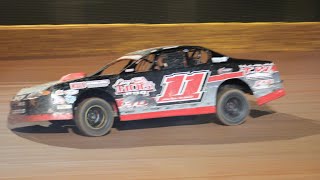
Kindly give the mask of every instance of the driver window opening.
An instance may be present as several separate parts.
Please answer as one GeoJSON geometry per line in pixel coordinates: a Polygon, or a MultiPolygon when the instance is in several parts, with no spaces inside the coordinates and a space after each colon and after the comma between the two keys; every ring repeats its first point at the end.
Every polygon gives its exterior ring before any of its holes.
{"type": "Polygon", "coordinates": [[[173,52],[161,53],[156,59],[155,65],[154,65],[153,69],[156,70],[162,70],[178,68],[186,67],[187,64],[186,61],[185,55],[183,51],[177,51],[173,52]]]}
{"type": "Polygon", "coordinates": [[[101,75],[109,75],[120,74],[123,70],[124,69],[132,63],[132,60],[130,59],[124,59],[120,60],[111,65],[103,71],[101,75]]]}
{"type": "Polygon", "coordinates": [[[157,70],[161,70],[167,67],[168,66],[167,61],[167,56],[166,54],[162,54],[160,55],[159,55],[155,63],[154,69],[157,70]]]}
{"type": "Polygon", "coordinates": [[[153,66],[155,55],[153,54],[151,54],[147,56],[142,58],[142,60],[137,64],[135,68],[135,72],[145,72],[151,70],[152,65],[153,66]]]}
{"type": "Polygon", "coordinates": [[[207,63],[210,58],[211,60],[211,53],[205,50],[198,50],[195,49],[191,50],[187,53],[188,55],[189,64],[192,65],[196,65],[205,64],[207,63]]]}

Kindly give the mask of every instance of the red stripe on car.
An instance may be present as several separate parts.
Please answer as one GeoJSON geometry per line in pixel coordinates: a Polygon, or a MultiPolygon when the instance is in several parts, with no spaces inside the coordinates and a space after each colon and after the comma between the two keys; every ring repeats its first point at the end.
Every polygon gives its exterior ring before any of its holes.
{"type": "Polygon", "coordinates": [[[212,82],[225,80],[227,79],[238,78],[243,77],[243,72],[230,72],[232,73],[227,73],[219,75],[215,75],[211,76],[208,78],[208,82],[212,82]]]}
{"type": "Polygon", "coordinates": [[[73,119],[73,114],[71,113],[66,113],[62,114],[46,114],[28,115],[15,115],[13,114],[9,116],[9,121],[14,123],[21,122],[36,122],[41,121],[58,120],[69,120],[73,119]]]}
{"type": "Polygon", "coordinates": [[[157,118],[175,116],[185,116],[190,115],[209,114],[217,112],[215,106],[208,106],[206,107],[189,108],[183,109],[169,110],[153,112],[142,113],[134,114],[120,115],[120,120],[123,121],[136,120],[140,120],[152,118],[157,118]]]}
{"type": "Polygon", "coordinates": [[[279,89],[275,91],[263,96],[258,98],[257,100],[257,104],[260,105],[262,105],[266,103],[279,98],[285,95],[285,93],[284,89],[279,89]]]}

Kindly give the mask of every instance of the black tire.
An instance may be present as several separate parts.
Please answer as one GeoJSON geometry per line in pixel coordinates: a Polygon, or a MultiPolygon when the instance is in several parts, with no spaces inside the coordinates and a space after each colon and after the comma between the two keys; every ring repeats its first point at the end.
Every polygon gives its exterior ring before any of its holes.
{"type": "Polygon", "coordinates": [[[75,111],[75,118],[74,120],[77,127],[81,133],[82,134],[86,136],[96,137],[105,135],[110,132],[114,122],[113,110],[110,104],[106,101],[100,98],[90,98],[81,102],[77,107],[75,111]]]}
{"type": "Polygon", "coordinates": [[[239,125],[245,122],[247,117],[249,113],[249,109],[250,109],[248,101],[243,92],[237,89],[225,88],[218,94],[217,107],[217,114],[218,118],[223,125],[227,125],[230,126],[235,125],[239,125]]]}

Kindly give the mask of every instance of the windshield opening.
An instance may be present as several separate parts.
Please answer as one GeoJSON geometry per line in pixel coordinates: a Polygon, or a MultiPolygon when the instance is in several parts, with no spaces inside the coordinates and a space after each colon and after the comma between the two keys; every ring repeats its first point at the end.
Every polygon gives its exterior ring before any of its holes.
{"type": "Polygon", "coordinates": [[[113,61],[105,66],[97,72],[92,75],[112,75],[119,74],[125,69],[135,62],[135,60],[129,59],[119,59],[121,60],[117,60],[113,61]]]}

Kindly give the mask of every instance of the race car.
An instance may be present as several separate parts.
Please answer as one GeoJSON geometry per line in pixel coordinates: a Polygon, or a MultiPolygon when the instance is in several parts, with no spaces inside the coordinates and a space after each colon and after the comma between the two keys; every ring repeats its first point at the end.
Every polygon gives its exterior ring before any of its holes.
{"type": "Polygon", "coordinates": [[[103,136],[110,132],[116,116],[121,121],[126,121],[177,116],[183,116],[215,113],[223,125],[238,125],[244,123],[250,110],[248,100],[244,94],[255,95],[258,106],[286,95],[276,65],[270,61],[238,59],[229,57],[206,48],[198,46],[182,45],[184,46],[170,46],[150,48],[129,53],[113,61],[91,75],[83,73],[73,73],[63,76],[60,80],[29,88],[22,89],[12,98],[9,119],[9,123],[20,122],[67,120],[73,120],[82,134],[86,136],[103,136]]]}

